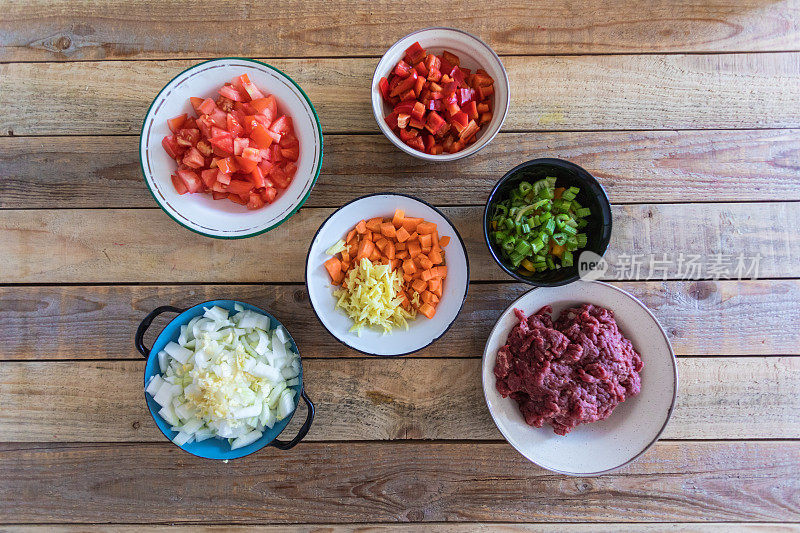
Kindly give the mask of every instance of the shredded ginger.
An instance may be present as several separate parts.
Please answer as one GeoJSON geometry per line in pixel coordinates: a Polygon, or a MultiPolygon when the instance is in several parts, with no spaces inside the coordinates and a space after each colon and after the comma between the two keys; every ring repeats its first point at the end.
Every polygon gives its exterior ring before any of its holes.
{"type": "Polygon", "coordinates": [[[343,309],[354,322],[350,331],[356,331],[360,337],[363,327],[382,327],[385,333],[391,332],[393,327],[408,327],[407,319],[414,319],[417,313],[402,308],[403,296],[398,296],[402,288],[403,280],[398,271],[385,264],[374,264],[368,259],[362,258],[360,262],[350,270],[344,279],[342,287],[334,292],[337,302],[336,307],[343,309]]]}

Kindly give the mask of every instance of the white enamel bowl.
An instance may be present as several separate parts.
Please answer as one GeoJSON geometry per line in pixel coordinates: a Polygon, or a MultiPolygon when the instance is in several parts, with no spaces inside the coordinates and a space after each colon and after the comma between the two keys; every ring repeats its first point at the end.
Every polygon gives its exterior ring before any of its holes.
{"type": "Polygon", "coordinates": [[[599,475],[628,464],[647,450],[659,437],[671,416],[677,393],[677,369],[673,352],[664,331],[650,311],[631,295],[607,283],[579,281],[565,286],[535,289],[525,294],[506,309],[491,332],[484,351],[482,365],[482,379],[485,398],[493,419],[506,440],[524,456],[541,467],[560,473],[579,476],[599,475]],[[618,405],[608,419],[594,423],[580,425],[565,436],[556,435],[546,422],[541,429],[526,425],[515,400],[503,397],[496,391],[494,369],[497,351],[504,345],[510,330],[519,323],[512,311],[517,308],[530,315],[547,305],[552,305],[554,320],[564,308],[589,303],[612,310],[620,330],[632,343],[641,356],[643,363],[640,394],[618,405]]]}
{"type": "Polygon", "coordinates": [[[377,65],[372,81],[372,105],[375,118],[381,131],[395,146],[412,156],[429,161],[451,161],[470,156],[480,150],[490,142],[500,130],[509,108],[510,92],[507,73],[499,57],[488,45],[476,36],[460,30],[449,28],[434,27],[416,31],[402,38],[389,48],[377,65]],[[440,54],[443,50],[447,50],[460,57],[461,65],[472,70],[483,68],[494,80],[494,102],[492,120],[480,129],[473,144],[461,151],[453,154],[430,155],[416,150],[407,145],[389,128],[384,119],[393,109],[383,101],[378,85],[381,77],[387,77],[404,55],[407,48],[417,41],[427,50],[435,54],[440,54]]]}
{"type": "Polygon", "coordinates": [[[271,66],[254,60],[238,58],[224,58],[204,62],[183,71],[162,89],[151,105],[144,121],[140,141],[140,160],[146,183],[157,203],[170,217],[183,226],[198,233],[215,238],[245,238],[269,231],[284,222],[298,210],[308,197],[321,169],[323,150],[323,139],[319,119],[312,104],[301,88],[285,74],[271,66]],[[177,194],[170,179],[177,165],[165,152],[161,145],[163,137],[170,134],[167,124],[168,119],[183,113],[195,114],[188,99],[192,96],[217,98],[218,87],[244,73],[263,91],[274,95],[279,103],[279,111],[290,115],[300,144],[300,156],[296,175],[289,187],[279,195],[275,202],[258,210],[249,210],[244,206],[228,201],[216,201],[206,194],[177,194]]]}
{"type": "Polygon", "coordinates": [[[311,304],[322,325],[340,342],[358,351],[369,355],[386,356],[404,355],[420,350],[440,338],[450,327],[458,315],[466,298],[469,282],[469,265],[463,241],[454,226],[439,210],[416,198],[397,194],[376,194],[359,198],[339,208],[321,225],[311,244],[306,263],[306,284],[311,304]],[[448,273],[444,281],[443,293],[433,320],[420,315],[409,323],[409,329],[397,328],[385,335],[379,330],[364,328],[359,336],[349,331],[354,322],[340,309],[335,309],[336,301],[333,295],[334,288],[323,264],[330,257],[325,252],[332,245],[341,239],[361,220],[377,217],[391,217],[397,209],[402,209],[408,217],[419,217],[436,224],[440,237],[449,236],[450,242],[443,250],[448,273]]]}

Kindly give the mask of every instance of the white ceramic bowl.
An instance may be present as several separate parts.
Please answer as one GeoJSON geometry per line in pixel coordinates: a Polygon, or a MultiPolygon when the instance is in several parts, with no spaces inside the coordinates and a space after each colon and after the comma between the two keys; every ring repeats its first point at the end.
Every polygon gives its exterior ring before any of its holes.
{"type": "Polygon", "coordinates": [[[241,238],[253,236],[270,230],[284,222],[299,209],[308,197],[321,169],[323,150],[323,139],[319,119],[311,102],[301,88],[289,77],[274,67],[254,60],[239,58],[223,58],[200,63],[180,73],[162,89],[151,105],[144,120],[140,141],[140,157],[142,170],[149,189],[159,206],[173,219],[186,228],[209,237],[224,238],[241,238]],[[300,144],[300,157],[297,163],[298,170],[290,186],[279,195],[275,202],[258,210],[251,210],[229,201],[216,201],[206,194],[177,194],[171,181],[171,175],[176,171],[176,164],[165,152],[161,145],[162,138],[170,133],[166,120],[183,113],[195,115],[188,98],[192,96],[217,98],[217,88],[245,72],[261,90],[276,96],[280,111],[290,115],[300,144]]]}
{"type": "Polygon", "coordinates": [[[381,131],[394,145],[412,156],[429,161],[451,161],[470,156],[486,146],[499,132],[508,111],[510,99],[509,83],[506,71],[499,57],[488,45],[476,36],[457,29],[435,27],[416,31],[402,38],[389,48],[378,63],[372,81],[372,105],[375,118],[381,131]],[[461,151],[453,154],[430,155],[416,150],[407,145],[389,128],[384,119],[393,109],[383,101],[378,85],[381,77],[387,77],[404,55],[407,48],[417,41],[428,51],[437,54],[447,50],[460,57],[462,66],[474,70],[482,67],[494,80],[494,103],[492,120],[479,131],[473,144],[461,151]]]}
{"type": "Polygon", "coordinates": [[[320,227],[311,243],[306,263],[306,283],[310,301],[315,312],[322,325],[340,342],[358,351],[369,355],[390,356],[406,355],[426,347],[442,336],[450,327],[458,315],[466,298],[469,282],[469,265],[463,241],[452,223],[436,208],[414,197],[396,194],[377,194],[361,197],[339,208],[320,227]],[[382,331],[364,328],[360,337],[355,333],[348,332],[354,323],[342,310],[335,308],[336,300],[333,295],[334,287],[323,264],[330,257],[325,252],[329,247],[344,237],[360,220],[378,217],[391,217],[397,209],[402,209],[409,217],[419,217],[436,224],[441,237],[450,236],[450,243],[444,248],[447,276],[444,281],[443,293],[433,320],[420,315],[409,323],[409,329],[396,328],[385,336],[382,331]]]}
{"type": "Polygon", "coordinates": [[[664,429],[672,413],[677,393],[677,368],[671,346],[662,328],[649,310],[630,294],[606,283],[579,281],[565,286],[535,289],[523,295],[505,310],[491,332],[484,351],[482,365],[482,380],[485,397],[492,417],[506,440],[524,456],[541,467],[560,473],[579,476],[599,475],[628,464],[654,444],[664,429]],[[505,344],[508,334],[518,322],[512,310],[519,308],[529,316],[547,304],[552,306],[554,320],[563,309],[589,303],[612,310],[620,330],[631,342],[642,358],[641,393],[617,406],[611,415],[603,421],[580,425],[565,436],[557,435],[546,422],[542,428],[534,428],[526,423],[515,400],[503,397],[497,392],[494,369],[497,351],[505,344]]]}

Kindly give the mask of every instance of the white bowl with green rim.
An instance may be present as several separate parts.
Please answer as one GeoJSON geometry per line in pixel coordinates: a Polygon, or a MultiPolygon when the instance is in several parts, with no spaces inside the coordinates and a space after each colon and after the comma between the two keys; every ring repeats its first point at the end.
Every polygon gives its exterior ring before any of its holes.
{"type": "Polygon", "coordinates": [[[277,68],[255,60],[240,58],[221,58],[200,63],[180,73],[161,90],[151,105],[144,120],[140,140],[140,162],[146,184],[159,206],[174,220],[190,230],[209,237],[230,239],[251,237],[275,228],[292,216],[306,201],[320,173],[323,155],[323,138],[319,118],[309,98],[296,82],[277,68]],[[175,161],[168,156],[161,145],[162,139],[171,133],[166,120],[184,113],[195,114],[189,100],[192,96],[217,99],[220,86],[242,74],[247,74],[253,83],[263,91],[276,97],[280,112],[291,116],[300,147],[300,156],[297,162],[298,170],[289,187],[280,193],[273,203],[256,210],[249,210],[244,206],[225,200],[213,200],[210,194],[178,194],[170,180],[177,167],[175,161]]]}

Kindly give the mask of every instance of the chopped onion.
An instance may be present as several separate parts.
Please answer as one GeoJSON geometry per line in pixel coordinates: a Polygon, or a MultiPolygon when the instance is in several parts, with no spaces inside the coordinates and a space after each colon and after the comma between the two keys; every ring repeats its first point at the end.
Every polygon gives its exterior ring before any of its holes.
{"type": "Polygon", "coordinates": [[[205,309],[204,314],[193,318],[180,329],[179,342],[169,342],[158,355],[161,374],[153,376],[147,384],[146,391],[161,407],[159,414],[177,433],[172,441],[179,445],[215,438],[231,439],[231,449],[236,449],[253,443],[278,421],[287,418],[295,410],[300,368],[299,356],[292,348],[288,333],[280,326],[270,331],[270,318],[236,304],[236,314],[230,316],[227,310],[217,306],[205,309]]]}

